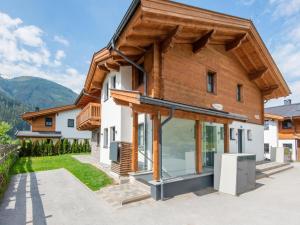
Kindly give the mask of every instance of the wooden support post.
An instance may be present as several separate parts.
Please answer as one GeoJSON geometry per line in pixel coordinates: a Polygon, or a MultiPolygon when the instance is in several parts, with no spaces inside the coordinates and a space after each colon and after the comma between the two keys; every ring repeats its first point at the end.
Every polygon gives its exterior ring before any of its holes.
{"type": "Polygon", "coordinates": [[[197,120],[196,119],[195,129],[196,147],[196,173],[198,174],[202,173],[202,125],[201,121],[197,120]]]}
{"type": "Polygon", "coordinates": [[[228,124],[224,124],[224,153],[229,153],[229,145],[230,135],[229,126],[228,124]]]}
{"type": "Polygon", "coordinates": [[[161,55],[160,46],[158,42],[155,42],[153,45],[153,75],[154,81],[152,97],[157,98],[161,98],[161,55]]]}
{"type": "Polygon", "coordinates": [[[153,118],[153,180],[158,181],[159,181],[160,177],[159,159],[159,137],[160,121],[158,117],[158,115],[154,115],[153,118]]]}
{"type": "Polygon", "coordinates": [[[136,172],[138,169],[138,113],[133,111],[132,114],[133,119],[132,122],[132,151],[131,164],[131,168],[132,172],[136,172]]]}

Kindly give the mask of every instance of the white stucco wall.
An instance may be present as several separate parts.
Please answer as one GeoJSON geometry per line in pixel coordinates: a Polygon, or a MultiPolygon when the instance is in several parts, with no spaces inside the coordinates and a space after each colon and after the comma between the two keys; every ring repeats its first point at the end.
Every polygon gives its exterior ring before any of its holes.
{"type": "MultiPolygon", "coordinates": [[[[269,124],[269,128],[268,130],[264,130],[264,143],[268,143],[270,147],[270,151],[272,147],[278,147],[278,121],[269,120],[268,122],[269,124]]],[[[270,154],[265,154],[266,158],[270,159],[270,154]]]]}
{"type": "Polygon", "coordinates": [[[78,109],[73,109],[75,110],[70,110],[57,113],[56,116],[56,131],[60,131],[62,134],[62,138],[73,139],[91,139],[91,131],[80,131],[76,129],[76,117],[80,112],[82,110],[78,109]],[[74,127],[68,127],[68,119],[74,119],[74,127]]]}
{"type": "MultiPolygon", "coordinates": [[[[109,97],[108,100],[104,101],[104,91],[101,92],[101,129],[100,152],[100,163],[110,164],[109,155],[110,131],[110,127],[115,127],[115,141],[131,142],[131,135],[132,119],[131,112],[130,108],[120,106],[115,104],[109,93],[109,97]],[[106,149],[103,145],[104,139],[104,129],[108,127],[108,145],[106,149]]],[[[112,88],[111,83],[111,78],[116,75],[116,89],[131,90],[131,67],[121,67],[119,72],[110,72],[106,77],[103,83],[102,91],[104,88],[104,86],[108,81],[109,85],[109,89],[112,88]]]]}
{"type": "Polygon", "coordinates": [[[264,126],[260,125],[253,124],[234,121],[229,127],[230,128],[234,128],[234,130],[235,140],[230,140],[229,145],[229,149],[230,153],[237,153],[238,151],[238,129],[242,129],[243,131],[243,153],[255,154],[256,156],[256,160],[259,161],[264,160],[264,126]],[[252,140],[248,140],[247,135],[247,130],[251,130],[252,134],[252,140]]]}

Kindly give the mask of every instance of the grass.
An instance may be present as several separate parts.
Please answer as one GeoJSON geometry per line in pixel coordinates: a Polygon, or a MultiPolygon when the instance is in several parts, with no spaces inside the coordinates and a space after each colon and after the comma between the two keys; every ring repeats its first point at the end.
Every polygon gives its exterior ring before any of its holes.
{"type": "Polygon", "coordinates": [[[18,159],[11,170],[12,174],[24,173],[41,171],[65,168],[81,181],[83,183],[92,190],[95,191],[112,183],[112,180],[103,172],[95,167],[91,165],[86,163],[82,163],[75,159],[70,155],[61,155],[57,156],[32,157],[23,157],[18,159]]]}

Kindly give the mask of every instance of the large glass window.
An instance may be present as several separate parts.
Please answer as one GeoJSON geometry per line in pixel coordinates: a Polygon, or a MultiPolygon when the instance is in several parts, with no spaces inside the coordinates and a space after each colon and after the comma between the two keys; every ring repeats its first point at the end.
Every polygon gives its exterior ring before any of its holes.
{"type": "Polygon", "coordinates": [[[203,166],[206,167],[213,167],[214,165],[214,154],[217,153],[224,153],[224,124],[210,123],[205,122],[203,125],[203,133],[202,137],[203,141],[202,146],[202,150],[203,166]]]}
{"type": "Polygon", "coordinates": [[[163,175],[165,178],[168,177],[180,176],[195,173],[195,121],[174,118],[164,126],[162,130],[162,165],[163,175]]]}

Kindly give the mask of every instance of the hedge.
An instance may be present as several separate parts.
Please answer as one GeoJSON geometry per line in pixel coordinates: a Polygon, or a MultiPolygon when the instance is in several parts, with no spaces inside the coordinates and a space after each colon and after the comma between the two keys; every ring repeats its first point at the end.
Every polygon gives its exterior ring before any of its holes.
{"type": "Polygon", "coordinates": [[[86,153],[91,152],[91,147],[88,140],[80,141],[76,140],[76,139],[71,142],[67,139],[57,141],[54,144],[52,140],[46,141],[40,141],[22,140],[21,145],[20,153],[20,157],[26,157],[33,156],[31,157],[40,156],[49,156],[66,154],[75,153],[86,153]]]}

